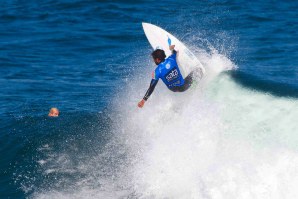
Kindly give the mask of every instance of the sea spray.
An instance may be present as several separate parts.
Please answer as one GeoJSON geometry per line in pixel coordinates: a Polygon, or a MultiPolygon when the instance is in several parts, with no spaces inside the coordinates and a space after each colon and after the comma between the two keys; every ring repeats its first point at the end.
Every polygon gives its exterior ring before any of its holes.
{"type": "Polygon", "coordinates": [[[86,173],[92,173],[87,177],[79,180],[71,190],[51,190],[44,192],[36,192],[34,196],[38,198],[92,198],[96,197],[113,198],[203,198],[210,199],[235,198],[239,199],[254,198],[295,198],[298,194],[296,187],[298,183],[297,166],[298,162],[297,148],[291,146],[290,141],[296,139],[295,132],[297,125],[293,120],[298,117],[296,109],[297,101],[292,99],[276,97],[245,88],[237,84],[228,73],[220,73],[225,70],[235,68],[234,64],[225,56],[215,53],[210,55],[202,54],[198,55],[209,71],[209,75],[201,81],[198,87],[183,93],[173,93],[168,91],[164,85],[159,84],[154,93],[142,109],[137,108],[137,101],[141,98],[150,78],[135,78],[135,82],[125,89],[123,101],[115,100],[113,111],[110,115],[113,120],[113,129],[114,135],[101,153],[93,157],[91,162],[80,165],[86,173]],[[288,117],[278,117],[282,115],[288,117]]]}

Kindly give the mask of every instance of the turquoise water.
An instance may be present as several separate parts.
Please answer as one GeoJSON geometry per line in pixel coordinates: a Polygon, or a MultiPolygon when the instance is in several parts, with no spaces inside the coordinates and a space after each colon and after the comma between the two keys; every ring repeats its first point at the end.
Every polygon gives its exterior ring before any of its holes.
{"type": "Polygon", "coordinates": [[[213,1],[204,2],[182,1],[69,1],[65,0],[58,2],[46,0],[41,2],[29,1],[3,1],[0,10],[0,117],[0,198],[215,198],[296,198],[298,194],[297,155],[298,81],[298,32],[298,3],[290,1],[279,2],[213,1]],[[136,108],[137,103],[145,94],[154,65],[150,58],[151,48],[140,25],[143,21],[155,24],[172,33],[189,47],[201,61],[208,71],[206,78],[193,90],[180,94],[171,93],[160,83],[142,111],[136,108]],[[58,107],[62,115],[58,118],[47,118],[50,107],[58,107]]]}

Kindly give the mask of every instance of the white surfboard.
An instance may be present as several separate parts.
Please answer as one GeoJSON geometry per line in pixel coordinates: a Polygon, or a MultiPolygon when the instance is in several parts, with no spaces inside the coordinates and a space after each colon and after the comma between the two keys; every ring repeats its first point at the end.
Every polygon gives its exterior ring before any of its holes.
{"type": "Polygon", "coordinates": [[[177,58],[177,60],[178,66],[184,78],[192,71],[196,68],[200,68],[203,74],[205,74],[205,69],[201,63],[198,59],[184,44],[171,34],[159,27],[152,24],[146,23],[143,22],[142,25],[146,36],[149,42],[153,48],[154,50],[158,48],[164,50],[167,56],[171,56],[171,52],[169,49],[169,44],[174,45],[175,45],[175,50],[178,51],[177,58]]]}

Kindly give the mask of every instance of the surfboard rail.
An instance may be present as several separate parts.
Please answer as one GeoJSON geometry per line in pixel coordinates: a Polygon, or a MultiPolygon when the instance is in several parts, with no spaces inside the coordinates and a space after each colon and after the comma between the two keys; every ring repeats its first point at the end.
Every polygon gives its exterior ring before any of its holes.
{"type": "Polygon", "coordinates": [[[177,50],[177,60],[178,65],[183,77],[185,78],[190,72],[197,68],[200,68],[203,74],[205,74],[205,69],[197,57],[188,49],[184,43],[183,43],[170,33],[163,29],[155,25],[149,23],[143,22],[142,21],[142,26],[146,36],[149,42],[154,50],[158,48],[162,49],[164,50],[166,55],[169,56],[171,55],[171,51],[169,50],[169,46],[170,44],[175,45],[175,49],[177,50]]]}

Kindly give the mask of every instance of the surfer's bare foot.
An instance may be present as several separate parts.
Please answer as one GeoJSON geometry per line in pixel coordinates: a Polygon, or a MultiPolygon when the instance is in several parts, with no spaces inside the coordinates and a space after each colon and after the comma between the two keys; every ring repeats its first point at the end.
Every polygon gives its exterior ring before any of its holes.
{"type": "Polygon", "coordinates": [[[144,106],[145,102],[145,100],[143,99],[138,103],[138,107],[141,108],[144,106]]]}

